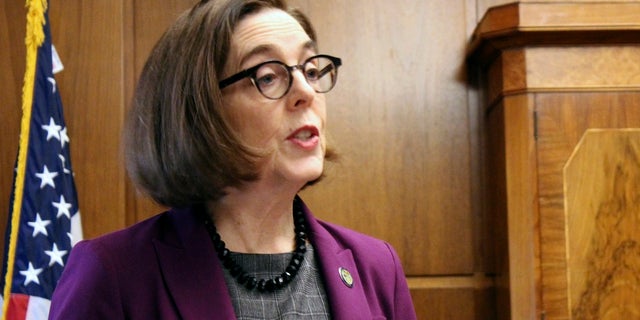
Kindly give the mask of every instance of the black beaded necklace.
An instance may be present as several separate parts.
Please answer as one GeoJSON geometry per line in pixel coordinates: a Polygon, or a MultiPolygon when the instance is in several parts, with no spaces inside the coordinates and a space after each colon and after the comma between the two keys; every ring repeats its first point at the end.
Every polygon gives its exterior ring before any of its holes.
{"type": "Polygon", "coordinates": [[[244,285],[247,289],[251,290],[256,289],[261,292],[271,292],[282,288],[288,284],[297,274],[302,264],[306,250],[306,232],[305,219],[299,203],[300,200],[297,197],[294,201],[294,208],[293,212],[294,218],[295,248],[288,266],[282,274],[272,279],[256,279],[256,277],[251,275],[231,257],[231,252],[226,248],[226,244],[220,237],[210,216],[205,210],[201,210],[203,214],[204,222],[215,248],[218,257],[223,265],[237,281],[240,285],[244,285]]]}

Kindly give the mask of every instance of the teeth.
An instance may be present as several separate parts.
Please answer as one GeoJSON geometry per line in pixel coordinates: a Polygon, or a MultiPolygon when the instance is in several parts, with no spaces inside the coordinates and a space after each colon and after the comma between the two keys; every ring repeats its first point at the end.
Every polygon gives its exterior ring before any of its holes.
{"type": "Polygon", "coordinates": [[[295,135],[295,138],[303,140],[309,139],[312,135],[313,134],[309,131],[304,130],[299,132],[295,135]]]}

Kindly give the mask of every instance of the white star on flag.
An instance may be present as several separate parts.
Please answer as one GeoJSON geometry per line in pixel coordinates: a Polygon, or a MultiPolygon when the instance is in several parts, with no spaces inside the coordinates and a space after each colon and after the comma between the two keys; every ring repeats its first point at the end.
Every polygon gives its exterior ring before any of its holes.
{"type": "Polygon", "coordinates": [[[41,233],[46,236],[48,236],[47,229],[46,231],[46,226],[50,224],[52,222],[49,220],[42,220],[39,213],[37,213],[35,221],[31,222],[28,222],[28,226],[29,225],[34,228],[32,236],[35,238],[37,234],[41,233]]]}
{"type": "Polygon", "coordinates": [[[69,142],[70,140],[67,134],[67,129],[65,126],[60,132],[60,137],[61,147],[64,148],[65,144],[69,142]]]}
{"type": "Polygon", "coordinates": [[[64,215],[65,216],[70,219],[71,217],[70,210],[72,206],[72,204],[66,202],[64,197],[62,194],[60,197],[60,202],[52,202],[52,205],[58,209],[56,218],[59,218],[64,215]]]}
{"type": "Polygon", "coordinates": [[[33,264],[30,262],[27,270],[20,271],[20,274],[24,275],[26,278],[23,286],[27,286],[29,283],[34,282],[38,284],[40,284],[38,276],[43,270],[42,268],[36,269],[34,268],[33,264]]]}
{"type": "Polygon", "coordinates": [[[55,93],[56,91],[56,83],[55,78],[51,77],[47,77],[47,79],[52,85],[52,93],[55,93]]]}
{"type": "Polygon", "coordinates": [[[49,125],[42,125],[41,128],[47,131],[47,140],[48,142],[51,138],[55,138],[59,140],[60,140],[60,135],[59,133],[62,128],[61,126],[56,124],[53,118],[54,117],[50,117],[49,125]]]}
{"type": "Polygon", "coordinates": [[[63,257],[67,254],[68,251],[64,250],[58,250],[57,246],[54,242],[52,250],[45,250],[45,253],[50,256],[50,260],[49,265],[50,266],[54,265],[56,263],[60,264],[59,265],[64,267],[63,257]]]}
{"type": "Polygon", "coordinates": [[[71,174],[71,170],[67,169],[66,164],[66,160],[64,156],[60,154],[58,157],[62,163],[63,173],[67,174],[71,174]]]}
{"type": "Polygon", "coordinates": [[[58,174],[57,172],[49,172],[49,171],[46,165],[44,165],[42,173],[36,173],[35,175],[39,178],[41,179],[40,189],[43,189],[46,185],[50,185],[51,187],[55,188],[55,184],[53,180],[58,174]]]}

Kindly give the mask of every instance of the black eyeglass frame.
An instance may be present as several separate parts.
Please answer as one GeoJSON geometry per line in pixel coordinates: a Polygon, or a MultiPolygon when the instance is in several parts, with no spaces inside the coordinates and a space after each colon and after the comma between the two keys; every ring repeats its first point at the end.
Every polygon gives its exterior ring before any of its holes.
{"type": "MultiPolygon", "coordinates": [[[[281,98],[287,94],[292,86],[293,80],[292,72],[297,69],[301,70],[304,74],[305,65],[314,59],[323,58],[330,60],[332,64],[327,66],[335,65],[335,79],[332,83],[331,87],[324,91],[313,90],[319,93],[326,93],[332,89],[337,81],[338,68],[343,64],[340,58],[324,54],[321,54],[310,57],[301,64],[297,65],[289,66],[278,60],[272,60],[263,62],[253,67],[246,69],[224,79],[219,82],[219,89],[223,89],[228,86],[237,82],[245,78],[250,77],[255,88],[264,96],[269,99],[276,100],[281,98]],[[266,96],[257,84],[256,74],[258,69],[264,65],[274,63],[282,65],[288,71],[289,77],[288,87],[287,88],[282,95],[276,98],[266,96]]],[[[318,80],[320,78],[333,69],[326,70],[326,66],[324,70],[319,70],[318,80]]],[[[308,83],[309,80],[305,74],[305,79],[308,83]]]]}

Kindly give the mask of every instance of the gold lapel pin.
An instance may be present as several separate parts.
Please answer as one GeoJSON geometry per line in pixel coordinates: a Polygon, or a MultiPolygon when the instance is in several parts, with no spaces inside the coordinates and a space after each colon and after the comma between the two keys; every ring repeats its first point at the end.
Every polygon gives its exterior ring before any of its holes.
{"type": "Polygon", "coordinates": [[[342,281],[347,287],[352,288],[353,286],[353,278],[351,274],[347,269],[340,267],[339,267],[338,271],[341,279],[342,281]]]}

